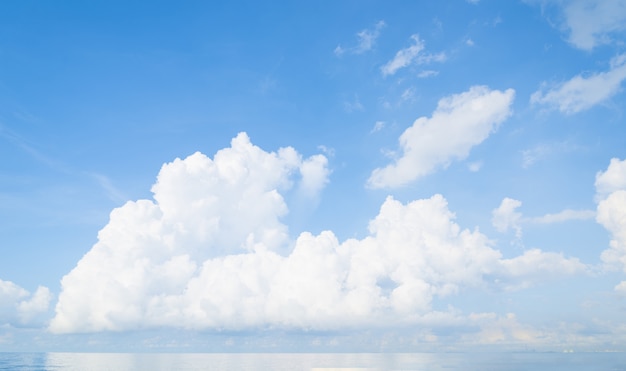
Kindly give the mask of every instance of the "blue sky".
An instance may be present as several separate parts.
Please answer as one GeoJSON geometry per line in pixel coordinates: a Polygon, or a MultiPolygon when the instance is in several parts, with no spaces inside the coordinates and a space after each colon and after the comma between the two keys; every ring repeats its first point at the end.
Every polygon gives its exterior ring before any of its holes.
{"type": "Polygon", "coordinates": [[[0,4],[0,298],[0,350],[326,350],[404,351],[465,349],[624,350],[626,278],[626,145],[623,82],[626,78],[626,2],[590,0],[526,1],[453,0],[444,2],[215,2],[54,2],[23,1],[0,4]]]}

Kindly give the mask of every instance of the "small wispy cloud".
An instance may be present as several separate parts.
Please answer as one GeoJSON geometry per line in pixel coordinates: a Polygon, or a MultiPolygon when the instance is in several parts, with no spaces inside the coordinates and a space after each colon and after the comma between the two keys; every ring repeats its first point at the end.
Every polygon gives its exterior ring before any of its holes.
{"type": "Polygon", "coordinates": [[[472,172],[479,172],[483,165],[483,162],[481,161],[477,161],[468,164],[468,169],[472,172]]]}
{"type": "Polygon", "coordinates": [[[64,173],[69,173],[70,171],[65,164],[45,154],[35,147],[37,146],[14,131],[0,123],[0,138],[4,138],[22,150],[35,160],[45,165],[51,169],[64,173]]]}
{"type": "Polygon", "coordinates": [[[439,71],[433,70],[422,70],[424,71],[420,71],[417,76],[419,78],[425,78],[437,76],[439,73],[439,71]]]}
{"type": "Polygon", "coordinates": [[[384,121],[376,121],[373,128],[371,129],[370,134],[375,133],[380,131],[386,126],[386,122],[384,121]]]}
{"type": "Polygon", "coordinates": [[[549,157],[554,155],[559,154],[570,152],[576,150],[577,146],[565,141],[561,142],[551,143],[543,143],[531,148],[521,151],[522,157],[522,168],[526,169],[530,167],[536,163],[549,157]]]}
{"type": "Polygon", "coordinates": [[[355,54],[361,54],[366,52],[372,50],[379,36],[381,31],[386,25],[384,21],[378,21],[372,29],[365,29],[361,31],[356,34],[357,38],[357,43],[354,47],[345,48],[340,45],[337,46],[334,50],[335,55],[340,56],[346,53],[355,54]]]}
{"type": "Polygon", "coordinates": [[[87,173],[91,178],[95,180],[104,191],[107,197],[112,201],[116,203],[122,203],[128,200],[128,198],[122,191],[115,187],[111,179],[104,175],[97,173],[87,173]]]}
{"type": "Polygon", "coordinates": [[[548,214],[538,217],[533,217],[524,220],[531,223],[538,224],[549,224],[560,223],[572,220],[587,220],[594,219],[597,213],[593,210],[576,210],[566,209],[560,212],[552,214],[548,214]]]}
{"type": "Polygon", "coordinates": [[[386,63],[381,69],[383,76],[393,75],[399,70],[408,66],[414,63],[419,64],[426,64],[434,62],[444,62],[447,58],[445,53],[429,54],[421,53],[425,48],[425,42],[416,34],[410,36],[413,43],[411,46],[399,50],[396,54],[393,59],[386,63]]]}
{"type": "Polygon", "coordinates": [[[610,69],[605,72],[598,72],[587,76],[577,75],[568,81],[549,88],[545,82],[542,88],[531,95],[530,100],[531,104],[541,104],[560,111],[565,114],[574,114],[588,109],[607,100],[619,92],[623,81],[626,80],[626,54],[622,54],[613,58],[610,62],[610,69]]]}
{"type": "Polygon", "coordinates": [[[345,101],[344,104],[344,110],[349,113],[356,111],[361,111],[365,108],[364,107],[360,101],[358,95],[355,95],[354,100],[350,101],[345,101]]]}

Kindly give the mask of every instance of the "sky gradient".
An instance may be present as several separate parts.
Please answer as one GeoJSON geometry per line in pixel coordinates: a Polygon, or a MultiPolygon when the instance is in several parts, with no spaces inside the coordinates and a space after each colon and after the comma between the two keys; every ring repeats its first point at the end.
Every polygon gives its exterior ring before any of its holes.
{"type": "Polygon", "coordinates": [[[626,350],[626,135],[624,82],[626,75],[626,1],[574,0],[544,1],[453,0],[449,1],[235,2],[63,2],[19,1],[0,4],[0,260],[0,349],[56,351],[166,350],[179,351],[428,351],[479,349],[554,350],[626,350]]]}

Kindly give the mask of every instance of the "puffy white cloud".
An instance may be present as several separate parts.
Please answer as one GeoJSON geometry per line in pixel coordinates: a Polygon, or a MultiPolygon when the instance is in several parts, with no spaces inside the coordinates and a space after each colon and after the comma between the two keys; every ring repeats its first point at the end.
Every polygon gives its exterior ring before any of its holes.
{"type": "Polygon", "coordinates": [[[26,326],[40,324],[42,320],[42,316],[48,311],[52,295],[47,287],[39,286],[33,294],[12,282],[0,280],[0,325],[5,324],[9,324],[15,326],[26,326]]]}
{"type": "Polygon", "coordinates": [[[606,172],[598,172],[596,175],[595,186],[598,201],[604,198],[613,192],[620,190],[626,189],[626,160],[621,161],[617,158],[612,158],[606,172]]]}
{"type": "Polygon", "coordinates": [[[424,54],[421,52],[425,49],[424,41],[420,39],[419,35],[416,34],[411,36],[411,40],[413,41],[413,45],[398,51],[392,60],[391,60],[381,67],[382,76],[394,75],[397,71],[414,63],[421,64],[425,64],[433,62],[442,62],[446,60],[446,57],[444,53],[432,54],[424,54]]]}
{"type": "Polygon", "coordinates": [[[544,89],[539,90],[532,94],[530,101],[535,104],[544,104],[557,109],[562,112],[568,114],[576,113],[590,108],[610,98],[619,92],[621,87],[622,82],[626,79],[626,53],[615,57],[611,61],[609,71],[595,73],[588,76],[578,75],[568,81],[546,90],[544,89]]]}
{"type": "MultiPolygon", "coordinates": [[[[596,218],[597,222],[604,226],[611,234],[610,247],[602,252],[601,258],[608,269],[622,269],[626,273],[626,160],[620,161],[619,159],[613,158],[605,172],[599,172],[596,176],[596,186],[597,198],[599,201],[596,218]]],[[[614,288],[619,292],[624,292],[626,286],[623,282],[614,288]]]]}
{"type": "Polygon", "coordinates": [[[514,96],[514,90],[510,89],[505,91],[491,90],[485,86],[475,86],[460,94],[451,95],[440,100],[436,109],[430,118],[422,117],[416,120],[399,138],[399,142],[402,155],[391,164],[383,168],[378,168],[373,171],[368,181],[368,185],[374,188],[397,187],[402,186],[422,176],[429,174],[437,167],[447,167],[453,159],[463,159],[467,157],[471,148],[485,140],[511,113],[511,106],[514,96]]]}
{"type": "Polygon", "coordinates": [[[549,274],[570,274],[582,271],[580,262],[556,254],[532,250],[518,257],[504,259],[484,234],[459,227],[441,194],[404,204],[390,197],[383,203],[377,216],[370,222],[368,237],[340,242],[331,230],[315,235],[305,232],[290,243],[280,218],[287,210],[282,194],[296,185],[298,169],[302,175],[300,182],[311,184],[316,191],[325,181],[325,161],[316,156],[304,161],[291,147],[270,154],[253,145],[242,134],[233,140],[231,147],[218,152],[213,160],[199,153],[164,165],[153,188],[154,200],[130,202],[112,212],[109,223],[99,233],[97,243],[62,280],[62,289],[49,330],[57,333],[131,329],[163,326],[202,329],[293,328],[318,329],[394,326],[438,320],[432,309],[433,300],[454,294],[464,288],[494,285],[506,289],[526,286],[549,274]]]}
{"type": "Polygon", "coordinates": [[[565,27],[570,33],[568,41],[577,48],[585,50],[591,50],[599,45],[612,43],[614,40],[612,36],[623,34],[626,29],[626,0],[613,0],[609,1],[599,0],[570,0],[564,2],[563,12],[565,17],[565,27]]]}
{"type": "Polygon", "coordinates": [[[322,155],[314,155],[302,162],[299,168],[301,176],[300,189],[307,197],[314,197],[318,195],[328,182],[328,179],[330,172],[328,168],[328,161],[326,157],[322,155]]]}
{"type": "Polygon", "coordinates": [[[513,199],[507,197],[503,199],[499,207],[492,211],[492,225],[500,232],[506,232],[510,229],[515,229],[517,238],[521,238],[521,224],[522,214],[515,210],[522,205],[521,201],[513,199]]]}
{"type": "Polygon", "coordinates": [[[623,269],[626,273],[626,190],[619,190],[612,193],[605,199],[600,202],[598,206],[596,220],[608,230],[612,233],[612,238],[610,242],[610,248],[604,251],[601,256],[602,260],[609,266],[623,269]]]}

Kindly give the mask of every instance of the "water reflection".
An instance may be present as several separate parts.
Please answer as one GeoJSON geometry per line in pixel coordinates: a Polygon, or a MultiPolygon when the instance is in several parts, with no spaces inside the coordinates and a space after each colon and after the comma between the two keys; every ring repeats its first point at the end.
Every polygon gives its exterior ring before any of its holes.
{"type": "Polygon", "coordinates": [[[420,353],[402,354],[364,353],[354,354],[336,353],[332,354],[296,353],[281,354],[277,353],[177,354],[162,354],[146,353],[142,354],[122,353],[0,353],[0,370],[49,371],[179,371],[212,370],[263,371],[273,370],[282,371],[321,371],[340,370],[344,371],[385,370],[489,370],[524,370],[531,369],[535,371],[574,370],[626,370],[626,353],[588,353],[570,354],[548,353],[420,353]]]}
{"type": "Polygon", "coordinates": [[[407,369],[418,370],[423,369],[434,370],[445,369],[447,365],[441,363],[441,359],[437,360],[430,354],[373,354],[369,353],[355,354],[293,354],[276,354],[272,353],[244,354],[231,353],[225,354],[147,354],[103,353],[48,353],[45,362],[45,371],[103,371],[108,370],[123,371],[138,370],[163,371],[179,370],[183,371],[212,370],[264,371],[268,370],[287,371],[334,370],[353,371],[407,369]]]}

